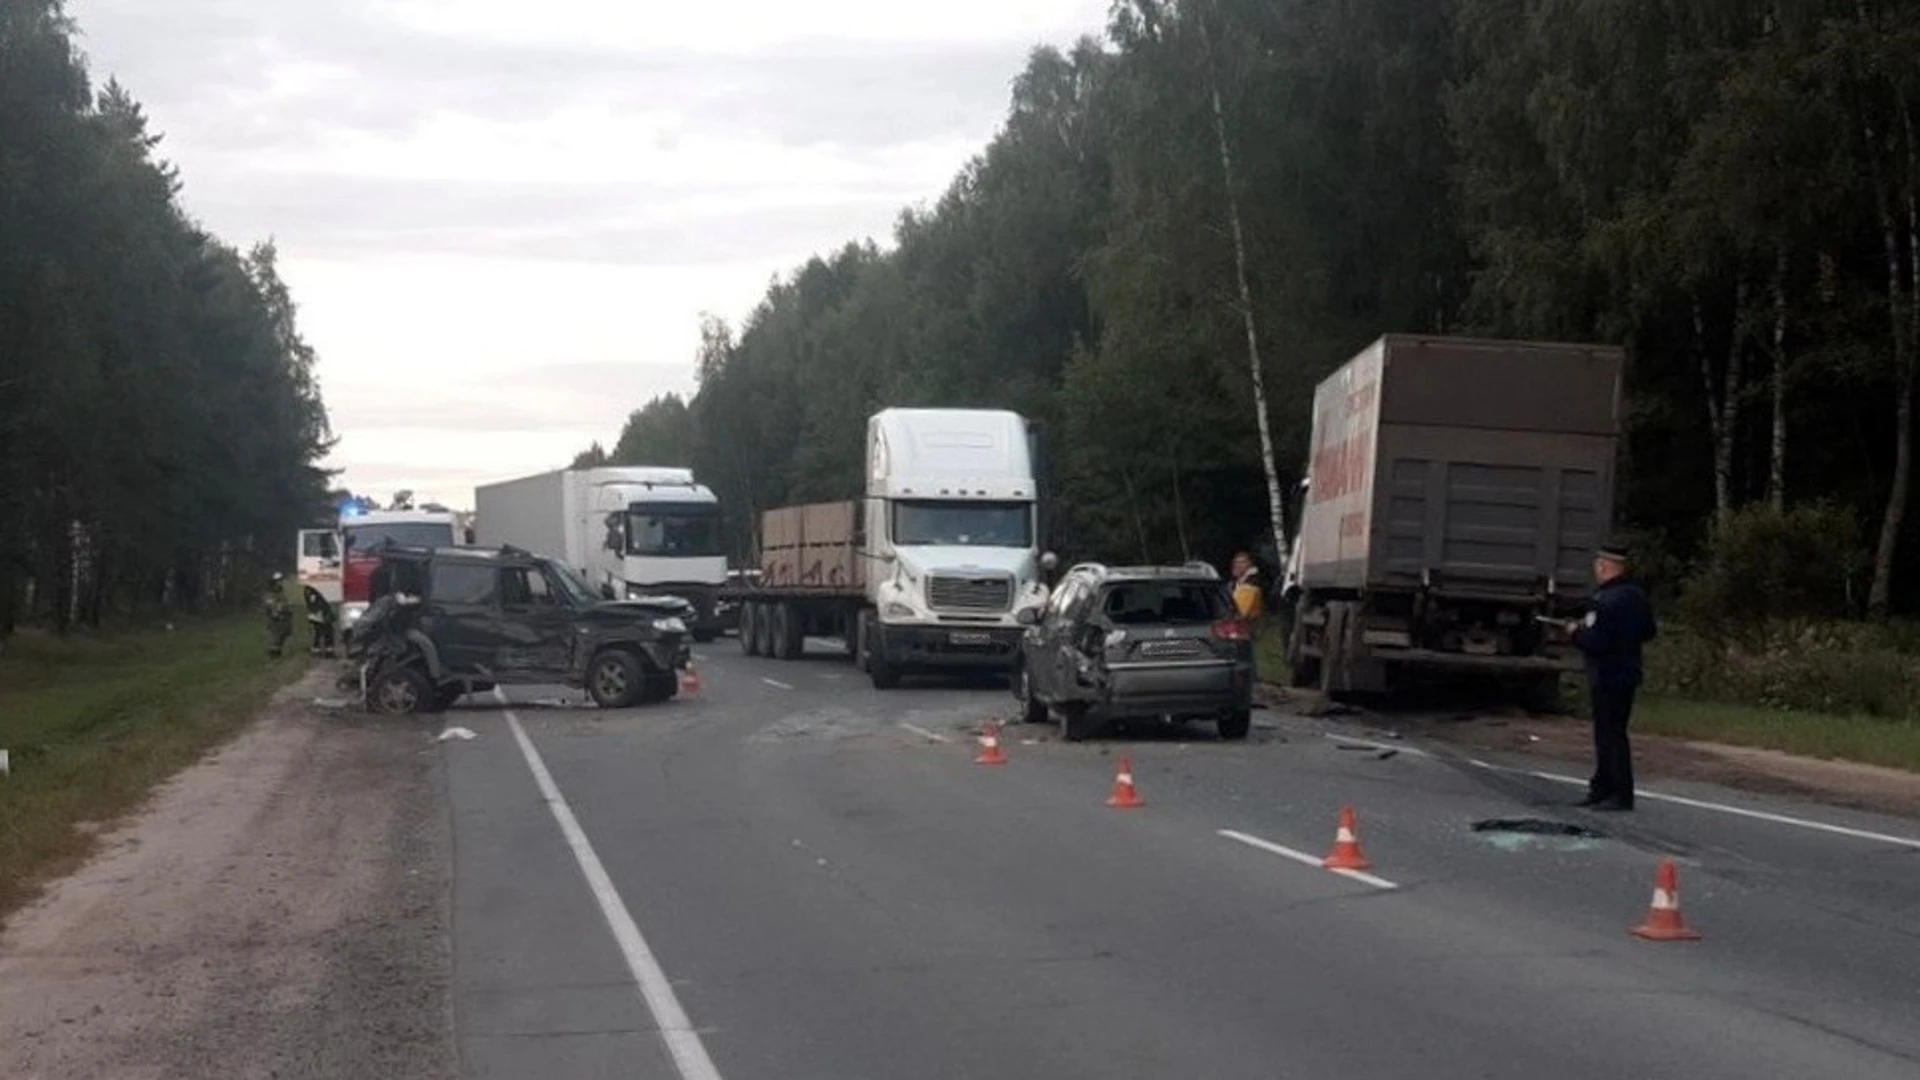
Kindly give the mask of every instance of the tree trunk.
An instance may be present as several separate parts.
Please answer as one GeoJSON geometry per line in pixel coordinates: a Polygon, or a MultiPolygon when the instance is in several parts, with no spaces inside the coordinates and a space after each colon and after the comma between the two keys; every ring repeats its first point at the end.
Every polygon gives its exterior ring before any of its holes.
{"type": "Polygon", "coordinates": [[[1284,550],[1287,540],[1285,513],[1271,430],[1257,323],[1252,300],[1244,229],[1236,189],[1236,175],[1231,145],[1227,132],[1222,98],[1213,58],[1210,33],[1203,17],[1200,23],[1214,133],[1223,177],[1225,210],[1234,250],[1238,301],[1247,346],[1249,369],[1269,505],[1270,523],[1276,548],[1284,550]]]}
{"type": "Polygon", "coordinates": [[[1193,561],[1185,516],[1179,457],[1177,453],[1170,453],[1172,476],[1172,491],[1174,503],[1176,532],[1180,548],[1183,563],[1193,561]]]}
{"type": "Polygon", "coordinates": [[[1134,485],[1132,470],[1125,467],[1122,471],[1122,478],[1126,493],[1128,504],[1135,522],[1140,551],[1141,563],[1146,564],[1153,562],[1149,547],[1148,534],[1141,511],[1141,504],[1134,485]]]}
{"type": "Polygon", "coordinates": [[[1733,459],[1740,409],[1739,395],[1742,371],[1742,343],[1741,321],[1746,301],[1746,284],[1742,281],[1736,285],[1730,344],[1725,368],[1717,379],[1706,342],[1704,316],[1699,298],[1695,296],[1692,303],[1694,346],[1705,393],[1713,447],[1713,463],[1716,524],[1723,524],[1731,512],[1733,504],[1733,459]]]}
{"type": "MultiPolygon", "coordinates": [[[[1875,189],[1888,282],[1888,308],[1892,326],[1895,408],[1895,459],[1888,499],[1877,541],[1867,604],[1870,616],[1885,617],[1890,609],[1893,566],[1904,522],[1911,483],[1913,403],[1915,380],[1913,306],[1915,297],[1902,273],[1903,265],[1893,194],[1886,178],[1876,176],[1875,189]]],[[[1920,211],[1915,206],[1914,180],[1910,179],[1906,193],[1909,257],[1920,260],[1920,211]]],[[[1878,149],[1871,124],[1866,129],[1870,155],[1878,149]]],[[[1909,139],[1908,156],[1909,174],[1913,173],[1914,149],[1909,139]]]]}
{"type": "Polygon", "coordinates": [[[1785,344],[1788,325],[1788,310],[1786,292],[1789,258],[1784,247],[1777,255],[1773,285],[1774,318],[1772,331],[1772,364],[1771,385],[1772,407],[1768,494],[1769,501],[1775,512],[1784,512],[1786,502],[1785,479],[1787,441],[1786,422],[1786,376],[1788,361],[1785,344]]]}

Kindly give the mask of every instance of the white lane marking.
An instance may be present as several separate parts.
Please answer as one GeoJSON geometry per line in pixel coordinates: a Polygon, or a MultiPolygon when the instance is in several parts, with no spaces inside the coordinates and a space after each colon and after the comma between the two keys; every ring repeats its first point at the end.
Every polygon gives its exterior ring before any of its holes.
{"type": "MultiPolygon", "coordinates": [[[[1854,828],[1765,811],[1756,810],[1640,788],[1636,793],[1638,797],[1756,820],[1858,839],[1885,843],[1920,851],[1920,839],[1854,828]]],[[[1586,788],[1589,780],[1566,775],[1497,765],[1475,758],[1465,758],[1466,763],[1477,768],[1526,776],[1586,788]]],[[[1434,754],[1414,747],[1326,733],[1326,739],[1380,750],[1398,749],[1415,756],[1432,758],[1434,754]]]]}
{"type": "Polygon", "coordinates": [[[624,904],[598,856],[515,713],[507,705],[505,694],[496,692],[511,731],[548,806],[581,869],[674,1062],[682,1080],[722,1080],[701,1039],[675,995],[671,983],[624,904]]]}
{"type": "Polygon", "coordinates": [[[906,730],[936,742],[945,743],[951,741],[948,737],[910,723],[903,722],[898,725],[906,730]]]}
{"type": "Polygon", "coordinates": [[[793,686],[783,682],[768,677],[764,677],[760,680],[765,684],[783,690],[794,690],[793,686]]]}
{"type": "MultiPolygon", "coordinates": [[[[1233,830],[1221,829],[1216,835],[1319,869],[1325,869],[1320,858],[1244,833],[1233,830]]],[[[1329,872],[1380,888],[1390,890],[1399,887],[1393,882],[1362,871],[1342,869],[1334,869],[1329,872]]]]}
{"type": "MultiPolygon", "coordinates": [[[[1920,839],[1899,836],[1734,806],[1643,789],[1637,789],[1637,797],[1665,802],[1742,817],[1858,839],[1880,842],[1920,851],[1920,839]]],[[[1526,771],[1527,775],[1546,780],[1584,787],[1590,782],[1586,779],[1537,771],[1526,771]]],[[[1519,772],[1524,770],[1502,769],[1501,771],[1519,772]]]]}

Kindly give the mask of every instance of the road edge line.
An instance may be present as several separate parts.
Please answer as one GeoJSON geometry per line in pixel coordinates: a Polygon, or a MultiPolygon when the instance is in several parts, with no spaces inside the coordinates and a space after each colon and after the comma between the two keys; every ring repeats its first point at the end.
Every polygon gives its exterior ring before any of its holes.
{"type": "Polygon", "coordinates": [[[605,868],[515,712],[497,688],[495,694],[513,736],[550,811],[560,829],[610,929],[682,1080],[721,1080],[721,1076],[675,993],[667,976],[618,893],[605,868]]]}
{"type": "Polygon", "coordinates": [[[1396,883],[1366,872],[1355,870],[1326,868],[1319,858],[1249,834],[1229,829],[1216,830],[1216,835],[1314,868],[1323,870],[1385,890],[1394,890],[1399,887],[1396,883]]]}

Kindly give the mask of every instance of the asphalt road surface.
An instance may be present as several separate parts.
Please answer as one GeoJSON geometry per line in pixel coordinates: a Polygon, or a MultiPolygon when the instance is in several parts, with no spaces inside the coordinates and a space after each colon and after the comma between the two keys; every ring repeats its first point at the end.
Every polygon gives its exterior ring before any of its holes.
{"type": "Polygon", "coordinates": [[[1579,789],[1520,762],[1466,761],[1416,747],[1361,745],[1331,723],[1261,711],[1250,743],[1220,744],[1208,727],[1140,731],[1070,746],[1042,728],[1007,727],[1005,767],[973,765],[979,723],[1013,713],[1004,688],[931,683],[878,693],[823,642],[796,664],[744,658],[725,640],[703,648],[701,694],[662,706],[613,713],[555,703],[556,691],[513,694],[510,708],[473,703],[448,717],[479,737],[446,748],[453,828],[454,1019],[464,1077],[824,1080],[939,1078],[1419,1078],[1894,1078],[1920,1074],[1920,824],[1699,788],[1660,788],[1630,817],[1567,810],[1579,789]],[[1647,913],[1659,860],[1677,861],[1683,914],[1704,941],[1653,944],[1627,934],[1647,913]],[[1344,804],[1356,808],[1371,881],[1319,869],[1344,804]],[[1527,818],[1594,827],[1602,838],[1473,831],[1476,821],[1527,818]],[[1119,754],[1130,754],[1143,809],[1107,808],[1119,754]]]}

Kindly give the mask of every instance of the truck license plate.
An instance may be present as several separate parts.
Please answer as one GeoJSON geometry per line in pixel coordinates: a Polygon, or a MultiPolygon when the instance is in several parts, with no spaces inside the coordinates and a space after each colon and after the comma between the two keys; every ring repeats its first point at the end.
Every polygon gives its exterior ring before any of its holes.
{"type": "Polygon", "coordinates": [[[950,633],[949,640],[951,644],[958,646],[980,646],[992,644],[993,640],[992,635],[981,632],[974,632],[959,631],[950,633]]]}

